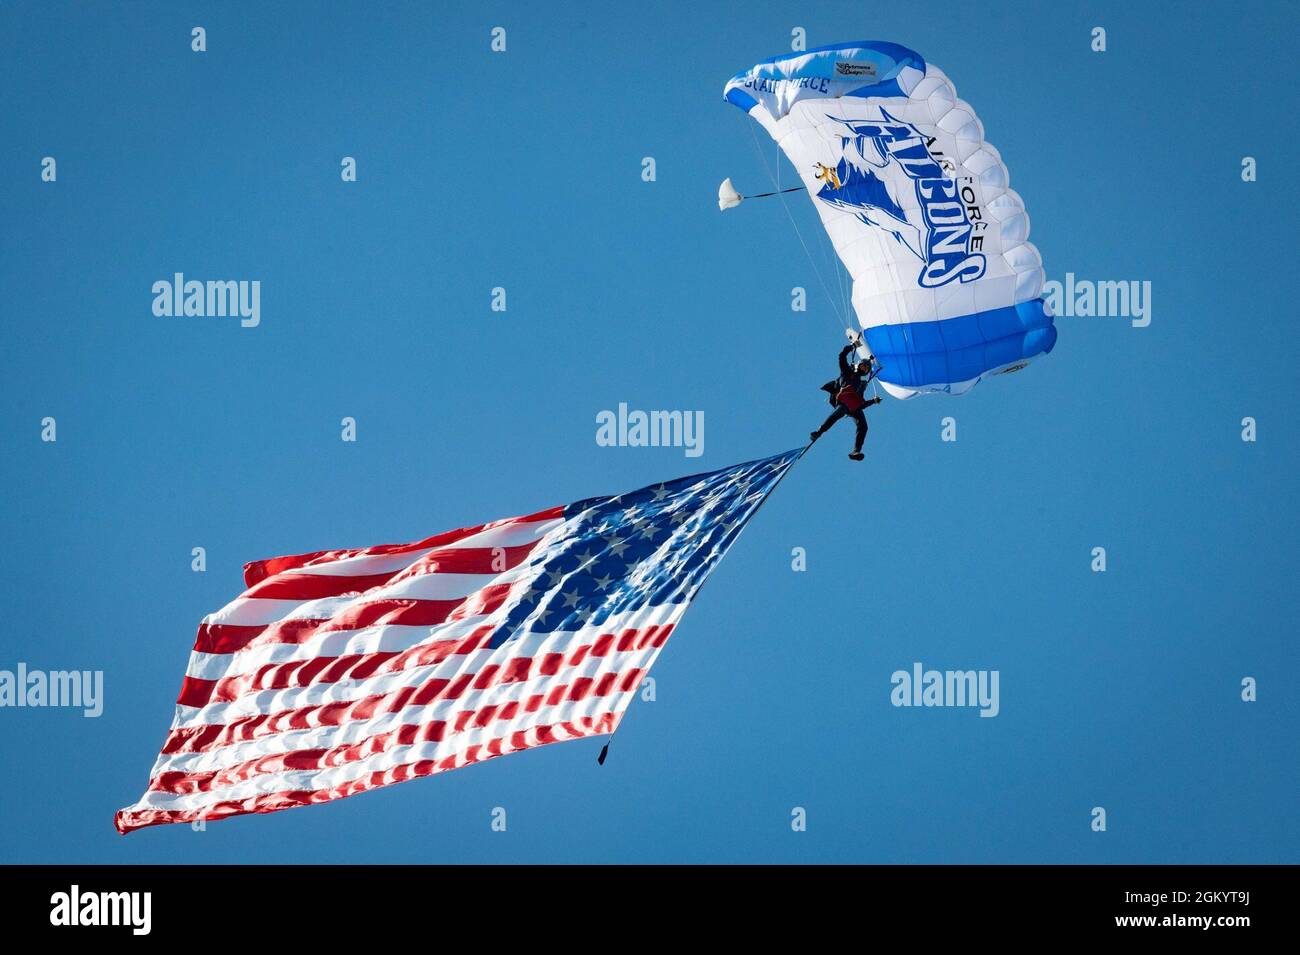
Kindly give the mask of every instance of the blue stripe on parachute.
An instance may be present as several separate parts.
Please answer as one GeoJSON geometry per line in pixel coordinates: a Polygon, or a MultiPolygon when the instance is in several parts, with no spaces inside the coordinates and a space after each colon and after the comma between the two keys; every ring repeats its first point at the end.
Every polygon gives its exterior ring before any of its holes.
{"type": "MultiPolygon", "coordinates": [[[[913,50],[889,41],[850,41],[816,48],[807,51],[778,55],[761,61],[749,70],[736,74],[733,83],[755,78],[754,74],[767,79],[798,79],[807,77],[834,78],[833,65],[836,60],[855,62],[869,62],[877,66],[881,74],[876,82],[869,83],[838,96],[869,97],[900,97],[904,95],[896,80],[903,67],[910,66],[924,73],[926,66],[924,58],[913,50]],[[796,69],[776,71],[763,69],[794,59],[810,55],[813,59],[796,69]]],[[[734,88],[727,91],[726,99],[746,112],[752,110],[758,101],[745,91],[734,88]]]]}
{"type": "MultiPolygon", "coordinates": [[[[774,56],[758,62],[756,66],[774,65],[780,62],[815,54],[841,53],[850,50],[866,51],[876,53],[893,60],[896,68],[904,66],[913,66],[921,71],[925,70],[925,60],[919,53],[902,45],[888,41],[863,40],[839,42],[803,51],[797,51],[774,56]]],[[[822,63],[834,58],[822,56],[814,58],[813,62],[795,72],[792,76],[829,75],[815,72],[813,65],[822,63]]],[[[860,55],[837,58],[850,60],[857,59],[874,61],[874,59],[860,55]]]]}
{"type": "Polygon", "coordinates": [[[741,109],[747,113],[753,109],[758,104],[756,99],[740,87],[732,87],[726,91],[726,100],[741,109]]]}
{"type": "Polygon", "coordinates": [[[1057,331],[1043,301],[1039,298],[1025,303],[936,321],[880,325],[863,331],[867,345],[883,367],[878,378],[884,382],[910,388],[955,384],[975,379],[993,369],[1050,352],[1056,342],[1057,331]]]}

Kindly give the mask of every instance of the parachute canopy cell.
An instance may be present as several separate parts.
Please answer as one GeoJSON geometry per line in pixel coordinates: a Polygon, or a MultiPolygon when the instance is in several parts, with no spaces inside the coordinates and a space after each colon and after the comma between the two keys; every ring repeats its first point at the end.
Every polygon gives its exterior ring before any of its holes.
{"type": "Polygon", "coordinates": [[[770,59],[736,75],[725,86],[724,97],[760,123],[794,165],[852,282],[852,303],[868,347],[881,363],[880,384],[898,398],[926,392],[964,393],[986,376],[1019,370],[1035,356],[1051,352],[1057,337],[1052,317],[1041,297],[1044,274],[1040,254],[1028,240],[1029,221],[1022,198],[1010,188],[1008,171],[996,149],[985,141],[982,124],[942,71],[910,49],[888,42],[860,40],[770,59]]]}

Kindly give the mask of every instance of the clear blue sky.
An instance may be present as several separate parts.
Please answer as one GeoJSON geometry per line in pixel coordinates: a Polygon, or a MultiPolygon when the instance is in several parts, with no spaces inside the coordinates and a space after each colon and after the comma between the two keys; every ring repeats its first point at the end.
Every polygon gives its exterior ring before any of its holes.
{"type": "MultiPolygon", "coordinates": [[[[1169,13],[1155,4],[881,4],[247,4],[19,2],[0,6],[0,282],[3,286],[0,553],[8,618],[0,633],[0,668],[103,669],[108,709],[97,721],[63,710],[0,709],[2,862],[688,861],[891,862],[1294,862],[1298,860],[1297,542],[1293,252],[1297,131],[1284,92],[1293,86],[1294,5],[1248,2],[1169,13]],[[1049,276],[1152,281],[1153,322],[1063,317],[1055,353],[962,399],[891,400],[873,412],[866,465],[850,464],[844,424],[799,464],[704,589],[656,666],[658,701],[634,704],[603,768],[597,740],[558,745],[310,809],[118,836],[111,814],[138,797],[165,732],[198,620],[239,593],[242,562],[272,555],[400,540],[730,464],[797,446],[821,417],[839,338],[826,300],[778,204],[718,213],[715,189],[725,175],[751,191],[768,184],[743,114],[721,100],[723,81],[756,60],[785,51],[795,25],[816,45],[868,36],[905,43],[942,67],[979,114],[1027,203],[1049,276]],[[174,273],[262,281],[262,326],[152,316],[151,284],[174,273]],[[1001,671],[1001,715],[891,707],[889,674],[912,665],[1001,671]],[[619,404],[705,411],[705,453],[596,446],[595,413],[619,404]],[[337,440],[342,416],[359,420],[357,444],[337,440]],[[508,53],[489,52],[489,29],[507,27],[508,53]],[[808,313],[789,311],[794,285],[810,289],[808,313]],[[340,182],[341,157],[358,158],[359,182],[340,182]],[[1258,157],[1259,182],[1240,181],[1242,156],[1258,157]],[[189,52],[192,26],[207,28],[208,53],[189,52]],[[39,181],[41,157],[58,159],[58,183],[39,181]],[[1107,808],[1109,832],[1089,831],[1091,807],[1107,808]],[[1107,547],[1109,571],[1089,572],[1092,547],[1107,547]],[[489,310],[492,287],[508,289],[508,313],[489,310]],[[1108,53],[1088,49],[1095,25],[1108,29],[1108,53]],[[57,444],[38,440],[45,415],[58,420],[57,444]],[[1238,699],[1245,676],[1259,680],[1258,703],[1238,699]],[[945,415],[958,419],[958,442],[938,440],[945,415]],[[492,807],[508,809],[508,832],[489,830],[492,807]],[[207,548],[209,571],[190,572],[193,546],[207,548]],[[808,832],[790,831],[793,806],[807,808],[808,832]],[[1258,419],[1259,441],[1239,440],[1246,415],[1258,419]],[[791,548],[807,549],[808,571],[791,572],[791,548]],[[658,181],[640,180],[643,156],[656,157],[658,181]]],[[[809,231],[815,215],[803,199],[791,206],[809,231]]]]}

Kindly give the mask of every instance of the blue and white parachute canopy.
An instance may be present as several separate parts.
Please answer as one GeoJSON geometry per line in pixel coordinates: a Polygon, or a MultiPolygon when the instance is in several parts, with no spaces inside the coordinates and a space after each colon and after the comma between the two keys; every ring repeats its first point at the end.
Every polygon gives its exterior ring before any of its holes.
{"type": "MultiPolygon", "coordinates": [[[[759,122],[794,164],[853,283],[851,300],[868,347],[882,365],[879,381],[890,394],[902,398],[925,392],[964,393],[985,376],[1019,370],[1033,357],[1050,352],[1057,339],[1052,317],[1040,295],[1044,279],[1040,254],[1028,240],[1029,218],[996,148],[985,142],[982,124],[942,72],[913,51],[889,42],[857,41],[769,59],[735,76],[725,86],[724,97],[759,122]]],[[[728,180],[718,195],[721,208],[731,208],[741,200],[728,180]]]]}

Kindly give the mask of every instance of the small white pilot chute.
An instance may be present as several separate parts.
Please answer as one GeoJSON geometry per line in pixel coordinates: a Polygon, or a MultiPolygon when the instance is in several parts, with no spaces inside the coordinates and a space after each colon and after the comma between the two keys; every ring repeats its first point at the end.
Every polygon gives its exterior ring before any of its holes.
{"type": "Polygon", "coordinates": [[[718,195],[718,201],[719,209],[723,211],[739,205],[744,197],[737,192],[730,178],[725,178],[719,186],[718,195]]]}
{"type": "Polygon", "coordinates": [[[730,178],[726,178],[720,185],[718,195],[718,202],[720,210],[724,211],[737,206],[746,198],[750,199],[768,197],[796,191],[804,191],[807,187],[799,186],[746,196],[739,194],[735,188],[730,178]]]}

